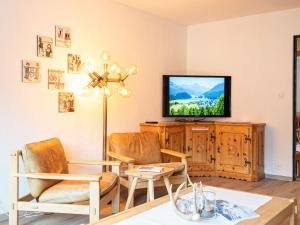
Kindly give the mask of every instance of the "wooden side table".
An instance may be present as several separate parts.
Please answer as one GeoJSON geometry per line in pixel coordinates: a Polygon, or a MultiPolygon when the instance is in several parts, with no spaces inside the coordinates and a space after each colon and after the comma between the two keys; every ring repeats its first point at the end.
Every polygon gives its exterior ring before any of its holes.
{"type": "MultiPolygon", "coordinates": [[[[161,179],[163,177],[164,182],[167,189],[168,191],[170,186],[170,185],[168,177],[173,174],[174,170],[173,168],[163,167],[163,170],[160,172],[144,172],[138,171],[139,166],[137,168],[126,170],[124,173],[130,177],[133,177],[133,180],[130,189],[127,201],[125,206],[125,210],[129,208],[131,203],[134,196],[135,189],[138,181],[138,179],[147,180],[148,182],[147,197],[147,201],[153,201],[154,199],[154,181],[161,179]]],[[[145,166],[147,165],[142,165],[145,166]]]]}

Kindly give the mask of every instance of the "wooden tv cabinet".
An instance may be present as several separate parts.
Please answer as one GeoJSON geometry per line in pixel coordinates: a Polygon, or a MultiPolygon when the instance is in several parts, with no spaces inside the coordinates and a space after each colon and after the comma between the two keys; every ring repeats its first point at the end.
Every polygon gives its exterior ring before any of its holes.
{"type": "MultiPolygon", "coordinates": [[[[189,175],[194,176],[217,176],[252,181],[258,181],[264,177],[264,135],[265,123],[243,123],[221,122],[163,122],[155,124],[141,123],[140,128],[141,132],[154,132],[159,134],[161,148],[167,148],[190,154],[192,156],[189,162],[189,175]]],[[[164,161],[170,162],[177,159],[172,158],[164,158],[164,161]]]]}

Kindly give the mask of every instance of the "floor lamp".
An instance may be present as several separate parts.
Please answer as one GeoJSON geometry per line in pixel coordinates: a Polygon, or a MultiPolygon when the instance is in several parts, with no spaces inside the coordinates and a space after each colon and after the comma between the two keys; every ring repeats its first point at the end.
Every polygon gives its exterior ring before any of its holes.
{"type": "Polygon", "coordinates": [[[100,74],[94,70],[90,70],[88,74],[91,80],[87,87],[90,88],[94,88],[99,87],[103,92],[103,144],[102,149],[103,151],[102,156],[103,160],[106,160],[107,138],[107,98],[112,94],[111,90],[109,86],[110,83],[119,83],[120,87],[119,88],[119,94],[124,97],[128,96],[130,92],[125,86],[125,81],[128,77],[137,73],[137,68],[135,65],[131,65],[124,70],[121,70],[117,63],[109,64],[110,55],[105,51],[102,56],[104,62],[103,65],[103,72],[104,73],[100,74]]]}

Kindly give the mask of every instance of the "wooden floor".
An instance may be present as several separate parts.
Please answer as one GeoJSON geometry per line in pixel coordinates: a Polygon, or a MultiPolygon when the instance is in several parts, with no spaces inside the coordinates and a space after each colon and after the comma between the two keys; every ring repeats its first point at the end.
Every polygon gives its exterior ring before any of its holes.
{"type": "MultiPolygon", "coordinates": [[[[197,181],[201,180],[204,184],[214,186],[256,193],[290,198],[295,197],[297,198],[298,203],[300,203],[300,181],[291,182],[265,179],[259,182],[248,182],[230,179],[220,178],[203,177],[199,178],[194,178],[194,181],[197,181]]],[[[57,214],[50,214],[48,215],[41,215],[30,217],[25,217],[21,219],[20,225],[53,225],[57,224],[62,225],[75,225],[84,224],[88,223],[88,217],[79,215],[57,214]]],[[[145,196],[146,192],[140,190],[136,195],[135,199],[137,204],[141,204],[147,200],[145,196]]],[[[122,190],[121,195],[121,208],[123,211],[127,195],[125,191],[126,190],[122,190]]],[[[100,211],[103,216],[108,216],[111,211],[111,207],[107,207],[100,211]]],[[[158,197],[166,194],[166,190],[161,188],[158,190],[156,190],[156,197],[158,197]]],[[[7,217],[1,215],[0,220],[0,225],[7,225],[8,223],[7,217]]],[[[298,216],[298,221],[300,221],[300,212],[298,216]]]]}

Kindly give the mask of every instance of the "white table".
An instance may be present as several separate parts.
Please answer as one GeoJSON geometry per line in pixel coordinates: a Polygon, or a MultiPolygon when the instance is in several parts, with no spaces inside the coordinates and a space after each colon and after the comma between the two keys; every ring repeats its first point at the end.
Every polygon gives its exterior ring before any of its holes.
{"type": "MultiPolygon", "coordinates": [[[[296,200],[255,194],[245,192],[235,191],[221,188],[209,187],[216,190],[217,199],[222,199],[230,201],[236,204],[244,205],[256,211],[260,216],[257,218],[247,220],[239,222],[238,225],[282,225],[284,221],[289,220],[290,225],[297,225],[297,218],[295,212],[297,205],[296,200]]],[[[196,223],[183,220],[173,212],[167,195],[151,202],[146,203],[138,206],[103,219],[92,225],[133,225],[137,224],[142,225],[164,225],[168,224],[177,225],[193,225],[196,223]]],[[[197,224],[202,225],[208,224],[212,225],[219,224],[231,224],[229,223],[219,223],[212,220],[197,222],[197,224]]],[[[190,188],[183,190],[183,195],[191,192],[190,188]]]]}

